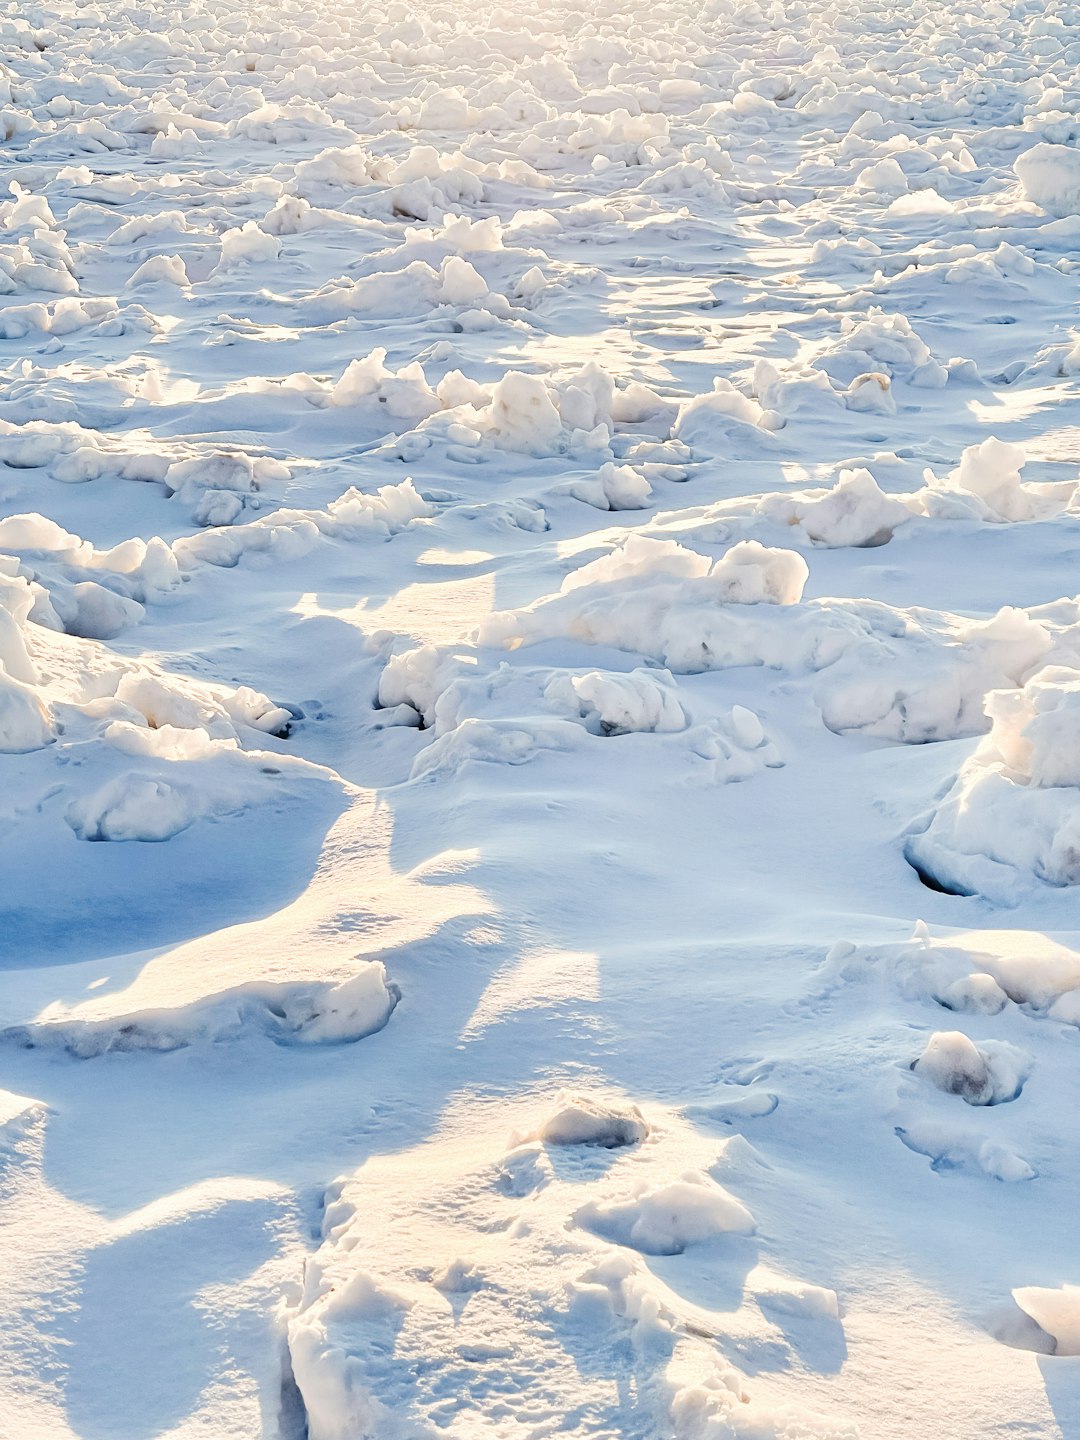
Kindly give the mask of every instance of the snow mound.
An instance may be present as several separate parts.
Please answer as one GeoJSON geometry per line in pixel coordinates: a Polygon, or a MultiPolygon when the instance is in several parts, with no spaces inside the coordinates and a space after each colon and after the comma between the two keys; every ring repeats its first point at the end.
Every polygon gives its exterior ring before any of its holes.
{"type": "Polygon", "coordinates": [[[574,1215],[575,1223],[645,1254],[662,1255],[679,1255],[690,1245],[706,1242],[728,1233],[745,1235],[754,1232],[754,1221],[747,1208],[705,1174],[689,1171],[676,1181],[653,1188],[644,1183],[627,1199],[591,1203],[580,1208],[574,1215]]]}
{"type": "Polygon", "coordinates": [[[629,466],[606,462],[600,469],[594,479],[574,481],[566,487],[567,493],[599,510],[619,511],[643,509],[647,505],[653,489],[642,473],[629,466]]]}
{"type": "MultiPolygon", "coordinates": [[[[650,1433],[670,1433],[684,1440],[716,1432],[738,1439],[802,1434],[818,1440],[852,1434],[848,1428],[760,1400],[722,1353],[723,1314],[683,1298],[675,1271],[669,1284],[657,1277],[634,1247],[611,1242],[580,1223],[583,1194],[607,1214],[612,1195],[639,1173],[638,1239],[655,1241],[679,1268],[682,1246],[725,1236],[735,1245],[752,1223],[745,1208],[699,1171],[676,1181],[664,1177],[677,1153],[707,1163],[716,1151],[690,1131],[611,1149],[587,1141],[598,1124],[590,1103],[584,1122],[577,1107],[556,1141],[524,1143],[501,1155],[495,1131],[474,1125],[390,1156],[375,1156],[326,1191],[321,1248],[307,1261],[303,1283],[287,1317],[289,1359],[312,1440],[332,1440],[389,1429],[427,1434],[448,1405],[457,1406],[467,1376],[470,1425],[507,1428],[551,1427],[568,1436],[618,1432],[626,1422],[621,1380],[635,1376],[637,1421],[650,1433]]],[[[836,1325],[828,1313],[804,1323],[836,1325]]]]}
{"type": "Polygon", "coordinates": [[[963,1173],[1008,1184],[1022,1183],[1036,1178],[1036,1170],[1009,1145],[968,1130],[934,1119],[921,1118],[895,1128],[897,1137],[910,1150],[931,1160],[931,1169],[938,1174],[963,1173]]]}
{"type": "Polygon", "coordinates": [[[909,502],[916,511],[934,519],[979,520],[995,524],[1051,519],[1073,507],[1077,490],[1075,482],[1023,483],[1020,476],[1027,459],[1024,446],[1004,442],[992,437],[963,450],[958,468],[945,479],[940,479],[931,470],[926,472],[927,486],[913,495],[909,502]]]}
{"type": "Polygon", "coordinates": [[[286,562],[307,555],[322,538],[356,541],[370,537],[386,539],[408,528],[414,521],[430,518],[436,509],[419,494],[410,478],[399,483],[382,486],[374,494],[351,487],[321,510],[282,508],[243,525],[211,528],[175,541],[172,548],[181,569],[189,571],[205,564],[231,569],[247,555],[266,555],[270,560],[286,562]]]}
{"type": "Polygon", "coordinates": [[[588,1095],[563,1092],[558,1099],[558,1108],[543,1124],[534,1136],[547,1145],[566,1146],[581,1145],[612,1149],[638,1144],[648,1136],[649,1129],[637,1106],[621,1107],[588,1095]]]}
{"type": "Polygon", "coordinates": [[[157,536],[145,541],[135,536],[103,552],[37,513],[11,515],[0,521],[0,551],[18,560],[17,574],[29,581],[34,598],[30,616],[35,623],[88,639],[109,640],[144,615],[144,605],[162,598],[179,584],[179,569],[168,545],[157,536]]]}
{"type": "Polygon", "coordinates": [[[800,603],[808,569],[803,556],[750,541],[737,543],[715,562],[674,542],[633,534],[612,551],[568,574],[557,595],[544,597],[526,610],[491,615],[478,629],[479,643],[511,649],[557,638],[617,648],[649,658],[680,674],[759,665],[816,673],[815,696],[827,726],[915,742],[977,733],[986,727],[981,705],[988,689],[1024,680],[1053,646],[1049,630],[1026,613],[1010,609],[983,623],[927,611],[900,611],[878,603],[823,599],[800,603]]]}
{"type": "Polygon", "coordinates": [[[92,1059],[108,1053],[139,1051],[170,1051],[194,1045],[230,1043],[252,1034],[260,1034],[280,1045],[329,1045],[354,1043],[384,1029],[400,997],[400,989],[388,979],[382,962],[368,962],[352,976],[338,981],[251,984],[174,1009],[136,1012],[99,1019],[82,1018],[55,1005],[33,1024],[10,1028],[0,1036],[9,1043],[30,1048],[60,1048],[80,1059],[92,1059]]]}
{"type": "Polygon", "coordinates": [[[558,677],[550,681],[545,691],[547,698],[576,704],[578,712],[588,727],[596,733],[609,736],[638,732],[679,731],[686,727],[687,717],[679,701],[674,680],[668,673],[640,669],[626,674],[594,671],[580,676],[558,677]]]}
{"type": "Polygon", "coordinates": [[[369,406],[382,406],[388,416],[413,424],[442,408],[441,401],[428,385],[419,361],[394,372],[385,365],[387,351],[378,347],[366,357],[352,360],[330,393],[330,403],[337,407],[358,405],[365,401],[369,406]]]}
{"type": "Polygon", "coordinates": [[[758,443],[756,436],[758,431],[776,428],[780,417],[773,421],[758,401],[744,394],[725,378],[716,377],[713,391],[695,396],[682,404],[672,427],[672,436],[690,447],[695,453],[708,456],[724,457],[749,436],[755,449],[758,443]]]}
{"type": "Polygon", "coordinates": [[[801,534],[809,543],[829,548],[855,547],[870,548],[887,543],[899,527],[912,521],[912,510],[906,497],[894,497],[883,492],[872,474],[864,468],[840,470],[835,486],[791,493],[774,492],[754,501],[719,502],[706,511],[707,523],[751,517],[801,534]]]}
{"type": "Polygon", "coordinates": [[[1000,1014],[1009,1003],[1025,1007],[1032,1013],[1061,1018],[1080,988],[1080,954],[1043,936],[1009,931],[986,936],[986,947],[977,949],[922,934],[909,941],[880,946],[855,946],[843,941],[830,949],[822,970],[830,979],[857,981],[885,976],[906,999],[926,999],[953,1011],[975,1014],[1000,1014]]]}
{"type": "Polygon", "coordinates": [[[957,1095],[969,1105],[995,1105],[1016,1099],[1022,1090],[1028,1069],[1028,1056],[1003,1042],[985,1042],[980,1048],[960,1031],[939,1031],[932,1035],[922,1053],[912,1066],[916,1074],[947,1094],[957,1095]]]}
{"type": "Polygon", "coordinates": [[[1034,880],[1061,887],[1080,883],[1080,751],[1076,743],[1076,717],[1080,712],[1080,672],[1065,666],[1048,666],[1038,671],[1021,689],[990,691],[985,702],[992,729],[961,770],[951,790],[935,810],[928,826],[906,842],[909,859],[944,888],[961,893],[982,893],[1002,903],[1013,903],[1034,880]]]}
{"type": "Polygon", "coordinates": [[[1072,216],[1080,213],[1080,159],[1072,145],[1038,143],[1019,156],[1013,166],[1027,198],[1055,217],[1072,216]]]}
{"type": "Polygon", "coordinates": [[[1080,1286],[1064,1284],[1058,1288],[1034,1287],[1020,1287],[1012,1291],[1012,1295],[1020,1309],[1054,1340],[1054,1354],[1061,1356],[1080,1356],[1080,1286]]]}
{"type": "Polygon", "coordinates": [[[628,672],[595,670],[586,673],[500,661],[492,669],[488,652],[466,646],[402,648],[391,654],[380,676],[377,698],[380,725],[409,725],[432,732],[435,741],[417,755],[412,772],[414,778],[441,772],[454,773],[467,763],[523,764],[541,750],[580,752],[595,742],[582,733],[606,740],[616,736],[655,736],[652,745],[663,745],[679,756],[689,778],[708,784],[728,784],[784,764],[757,713],[741,705],[691,715],[670,672],[642,667],[628,672]]]}
{"type": "MultiPolygon", "coordinates": [[[[58,632],[59,624],[34,623],[35,586],[13,570],[15,562],[0,557],[0,752],[36,752],[49,745],[62,766],[77,758],[58,786],[49,787],[44,772],[31,767],[12,780],[10,803],[38,804],[41,793],[66,793],[65,819],[79,840],[162,842],[183,831],[199,818],[231,814],[266,800],[279,785],[289,789],[298,782],[330,779],[330,773],[291,755],[268,755],[251,743],[288,735],[295,715],[256,690],[168,675],[147,663],[129,661],[102,644],[58,632]]],[[[38,517],[15,517],[35,540],[51,536],[38,517]]],[[[55,619],[47,608],[42,620],[55,619]]]]}
{"type": "MultiPolygon", "coordinates": [[[[118,437],[69,420],[33,420],[17,423],[0,418],[0,460],[13,469],[44,469],[51,479],[74,485],[110,477],[161,485],[164,494],[192,507],[197,523],[211,523],[207,517],[224,510],[230,524],[257,493],[291,477],[289,467],[268,455],[252,455],[236,446],[220,447],[195,440],[151,441],[142,437],[118,437]]],[[[121,384],[121,392],[134,399],[138,392],[133,386],[121,384]]]]}

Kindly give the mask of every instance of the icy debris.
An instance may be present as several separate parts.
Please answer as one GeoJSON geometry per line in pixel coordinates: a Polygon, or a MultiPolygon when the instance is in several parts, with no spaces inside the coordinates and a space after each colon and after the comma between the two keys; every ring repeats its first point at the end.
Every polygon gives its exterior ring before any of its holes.
{"type": "Polygon", "coordinates": [[[659,513],[651,530],[661,535],[670,524],[688,535],[699,535],[705,540],[722,538],[760,522],[791,538],[791,542],[835,548],[879,546],[891,540],[897,529],[921,513],[921,491],[911,495],[886,495],[869,470],[842,468],[833,487],[771,492],[760,496],[719,502],[692,513],[693,519],[688,525],[686,510],[659,513]]]}
{"type": "Polygon", "coordinates": [[[77,298],[70,294],[54,301],[5,306],[0,316],[0,338],[17,340],[42,335],[61,337],[89,329],[102,338],[128,333],[153,333],[157,327],[156,322],[147,310],[136,304],[120,305],[112,298],[84,297],[77,298]]]}
{"type": "Polygon", "coordinates": [[[915,384],[923,367],[932,361],[930,349],[918,334],[907,317],[898,313],[887,313],[879,307],[871,306],[864,317],[842,316],[840,324],[840,339],[820,356],[815,363],[840,385],[851,385],[858,375],[873,371],[884,372],[887,377],[911,379],[915,384]]]}
{"type": "Polygon", "coordinates": [[[884,414],[896,414],[896,405],[889,376],[882,372],[872,371],[855,377],[843,395],[844,402],[849,409],[860,412],[884,414]]]}
{"type": "Polygon", "coordinates": [[[221,502],[222,491],[244,496],[289,479],[291,471],[283,462],[266,455],[251,455],[237,448],[221,448],[189,442],[154,442],[141,437],[128,439],[85,427],[71,421],[30,421],[20,424],[0,419],[0,460],[15,469],[47,469],[52,479],[76,485],[111,475],[130,480],[161,484],[167,493],[199,509],[221,502]]]}
{"type": "Polygon", "coordinates": [[[761,405],[735,388],[732,382],[717,376],[712,392],[696,396],[683,403],[672,427],[672,436],[690,446],[694,451],[723,457],[729,447],[729,435],[733,426],[745,426],[771,428],[767,423],[767,416],[761,405]]]}
{"type": "Polygon", "coordinates": [[[292,712],[271,703],[266,696],[246,686],[231,691],[223,687],[211,687],[158,674],[146,669],[129,669],[119,678],[115,693],[118,702],[140,714],[152,730],[160,730],[166,727],[204,730],[211,739],[236,739],[236,726],[246,726],[267,734],[283,733],[288,727],[292,712]]]}
{"type": "Polygon", "coordinates": [[[768,548],[755,541],[743,541],[734,545],[711,566],[707,579],[709,591],[723,604],[751,605],[763,603],[788,606],[799,604],[810,571],[804,559],[794,551],[768,548]]]}
{"type": "Polygon", "coordinates": [[[891,199],[908,191],[909,187],[907,177],[895,158],[886,157],[862,169],[854,181],[856,189],[868,192],[884,199],[891,199]]]}
{"type": "Polygon", "coordinates": [[[559,411],[549,395],[548,387],[541,377],[510,370],[497,384],[492,395],[489,431],[496,444],[508,449],[538,455],[557,453],[563,438],[563,426],[559,411]]]}
{"type": "Polygon", "coordinates": [[[29,615],[34,603],[34,595],[28,582],[21,577],[6,572],[0,556],[0,751],[10,754],[36,750],[49,743],[55,733],[51,713],[41,689],[38,671],[28,651],[26,633],[29,615]]]}
{"type": "MultiPolygon", "coordinates": [[[[927,613],[908,612],[908,624],[900,619],[904,612],[893,612],[898,626],[890,625],[885,610],[864,611],[869,627],[860,640],[845,645],[835,664],[823,671],[815,693],[827,726],[838,731],[852,730],[915,743],[981,733],[987,727],[982,703],[988,690],[1004,685],[1020,685],[1045,657],[1054,644],[1047,627],[1025,612],[1007,607],[986,623],[941,616],[935,625],[927,613]]],[[[838,602],[823,602],[823,608],[830,609],[838,602]]]]}
{"type": "Polygon", "coordinates": [[[931,518],[981,519],[993,523],[1026,521],[1050,518],[1061,513],[1073,503],[1077,490],[1076,483],[1067,481],[1025,485],[1020,478],[1026,460],[1025,447],[991,438],[963,450],[958,468],[943,481],[927,471],[927,486],[912,497],[912,504],[931,518]]]}
{"type": "Polygon", "coordinates": [[[187,288],[190,284],[185,264],[180,256],[159,255],[148,259],[134,271],[127,282],[127,288],[131,289],[144,285],[163,284],[182,289],[187,288]]]}
{"type": "Polygon", "coordinates": [[[686,739],[693,755],[704,761],[708,779],[715,784],[725,784],[743,781],[767,768],[781,768],[784,763],[779,751],[766,732],[759,717],[745,706],[735,705],[726,715],[720,714],[686,732],[686,739]]]}
{"type": "Polygon", "coordinates": [[[807,492],[791,497],[780,495],[766,497],[758,504],[757,511],[765,519],[784,519],[786,523],[798,525],[812,542],[829,547],[873,547],[887,542],[899,527],[911,520],[911,512],[903,500],[885,494],[869,471],[863,469],[841,470],[834,487],[828,490],[807,492]]]}
{"type": "Polygon", "coordinates": [[[467,764],[479,762],[506,765],[519,765],[531,760],[538,750],[568,748],[576,741],[575,728],[565,721],[521,720],[512,718],[487,720],[472,716],[463,716],[416,757],[411,774],[413,779],[438,773],[448,777],[467,764]]]}
{"type": "MultiPolygon", "coordinates": [[[[14,561],[0,555],[0,751],[32,752],[52,743],[61,751],[61,763],[76,754],[81,762],[66,773],[64,818],[80,840],[163,842],[203,817],[225,815],[264,801],[276,786],[329,778],[329,773],[288,755],[267,766],[265,754],[244,748],[257,736],[287,734],[294,715],[249,687],[232,688],[165,674],[147,664],[126,660],[95,641],[56,634],[56,628],[32,622],[36,590],[26,578],[13,572],[14,561]]],[[[73,586],[84,628],[106,629],[103,597],[118,604],[122,598],[100,587],[73,586]]],[[[31,535],[42,517],[12,517],[26,523],[31,535]]]]}
{"type": "Polygon", "coordinates": [[[417,723],[429,728],[436,725],[437,703],[452,682],[461,672],[461,665],[451,657],[447,657],[435,646],[427,645],[399,652],[389,659],[380,676],[378,690],[378,705],[384,709],[392,710],[405,706],[415,714],[417,723]]]}
{"type": "MultiPolygon", "coordinates": [[[[88,841],[126,841],[161,842],[186,829],[199,814],[207,812],[195,790],[133,772],[113,779],[99,789],[77,799],[69,805],[65,817],[78,839],[88,841]]],[[[224,808],[231,808],[240,802],[229,795],[224,808]]]]}
{"type": "Polygon", "coordinates": [[[953,1011],[984,1015],[999,1014],[1009,1004],[1009,996],[991,974],[976,972],[952,981],[941,988],[937,998],[942,1005],[953,1011]]]}
{"type": "Polygon", "coordinates": [[[641,668],[629,672],[593,671],[585,673],[501,662],[490,670],[485,653],[460,647],[425,646],[402,649],[391,655],[380,677],[378,700],[385,724],[417,725],[434,733],[435,742],[417,755],[412,776],[455,770],[468,761],[521,764],[541,750],[581,750],[583,728],[598,737],[638,734],[658,735],[684,755],[689,777],[708,784],[728,784],[784,764],[757,714],[741,705],[692,720],[669,671],[641,668]]]}
{"type": "Polygon", "coordinates": [[[30,581],[35,600],[29,616],[35,623],[89,639],[109,639],[143,616],[143,604],[158,599],[179,584],[179,572],[169,547],[157,537],[147,541],[134,538],[103,552],[37,513],[10,516],[0,522],[0,551],[18,557],[17,574],[30,581]]]}
{"type": "Polygon", "coordinates": [[[277,237],[262,230],[255,221],[249,220],[239,227],[226,230],[221,237],[221,249],[216,274],[223,274],[246,264],[263,263],[277,259],[280,251],[280,242],[277,237]]]}
{"type": "Polygon", "coordinates": [[[175,209],[153,213],[136,214],[118,224],[108,237],[105,243],[112,247],[136,245],[148,239],[155,239],[164,235],[172,238],[190,233],[191,228],[183,211],[175,209]]]}

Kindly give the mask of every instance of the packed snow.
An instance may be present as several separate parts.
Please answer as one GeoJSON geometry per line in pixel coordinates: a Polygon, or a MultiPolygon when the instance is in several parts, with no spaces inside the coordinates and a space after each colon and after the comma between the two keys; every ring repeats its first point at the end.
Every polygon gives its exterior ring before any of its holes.
{"type": "Polygon", "coordinates": [[[550,1435],[648,1440],[1075,1440],[1080,1432],[1080,1246],[1075,1235],[1080,1097],[1080,311],[1080,61],[1074,5],[1017,0],[844,6],[696,0],[324,6],[44,1],[0,9],[0,834],[2,1306],[0,1432],[40,1440],[539,1440],[550,1435]]]}

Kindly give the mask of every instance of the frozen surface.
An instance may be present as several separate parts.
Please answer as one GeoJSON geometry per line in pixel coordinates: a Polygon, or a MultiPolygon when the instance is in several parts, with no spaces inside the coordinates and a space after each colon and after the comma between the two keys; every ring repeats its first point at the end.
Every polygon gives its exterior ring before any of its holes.
{"type": "Polygon", "coordinates": [[[62,3],[0,8],[0,1219],[0,1435],[37,1440],[931,1440],[1075,1440],[1080,1434],[1080,580],[1080,49],[1077,6],[1028,0],[779,5],[703,0],[312,5],[62,3]]]}

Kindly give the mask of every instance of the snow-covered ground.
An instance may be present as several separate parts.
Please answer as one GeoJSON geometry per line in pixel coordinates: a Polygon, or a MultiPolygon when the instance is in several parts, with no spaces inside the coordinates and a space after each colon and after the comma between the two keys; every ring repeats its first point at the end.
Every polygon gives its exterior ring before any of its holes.
{"type": "Polygon", "coordinates": [[[0,694],[0,1436],[32,1440],[482,1440],[992,1440],[1080,1436],[1080,431],[1080,5],[1018,0],[766,4],[739,0],[269,5],[231,0],[6,2],[0,9],[0,694]]]}

